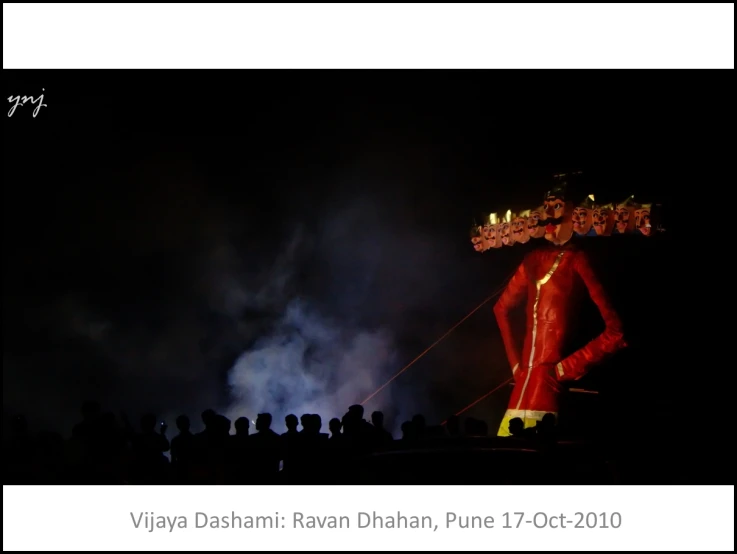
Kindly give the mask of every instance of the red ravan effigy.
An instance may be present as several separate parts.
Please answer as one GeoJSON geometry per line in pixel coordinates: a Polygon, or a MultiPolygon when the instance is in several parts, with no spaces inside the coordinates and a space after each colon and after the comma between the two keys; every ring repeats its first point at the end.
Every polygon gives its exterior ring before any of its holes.
{"type": "Polygon", "coordinates": [[[577,203],[568,198],[565,183],[561,182],[545,194],[542,206],[515,214],[508,210],[502,218],[496,213],[490,214],[483,224],[472,227],[472,245],[478,253],[545,238],[546,242],[526,255],[493,307],[514,381],[514,386],[508,406],[498,431],[499,436],[509,435],[509,421],[515,418],[521,418],[527,428],[533,426],[547,413],[558,414],[560,396],[564,383],[581,379],[592,368],[627,346],[620,318],[592,267],[587,255],[572,237],[608,237],[625,234],[638,234],[643,237],[650,237],[656,232],[651,219],[651,204],[637,204],[632,196],[621,202],[599,205],[592,194],[577,203]],[[579,296],[585,290],[596,305],[604,321],[604,330],[598,336],[571,354],[565,355],[564,350],[572,323],[576,317],[576,300],[579,296]],[[511,312],[524,306],[526,311],[526,330],[523,338],[513,332],[511,312]]]}

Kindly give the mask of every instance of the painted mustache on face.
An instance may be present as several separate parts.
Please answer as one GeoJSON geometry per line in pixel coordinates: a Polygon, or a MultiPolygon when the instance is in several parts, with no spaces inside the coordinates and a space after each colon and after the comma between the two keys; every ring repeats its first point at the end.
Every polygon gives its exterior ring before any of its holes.
{"type": "Polygon", "coordinates": [[[549,218],[544,221],[539,222],[537,226],[546,226],[550,225],[555,226],[561,225],[563,221],[563,217],[562,216],[558,218],[549,218]]]}

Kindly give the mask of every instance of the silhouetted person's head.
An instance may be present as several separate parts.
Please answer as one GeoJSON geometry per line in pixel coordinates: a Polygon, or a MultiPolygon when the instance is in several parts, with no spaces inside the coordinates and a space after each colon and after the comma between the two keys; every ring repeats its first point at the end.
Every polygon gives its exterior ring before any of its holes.
{"type": "Polygon", "coordinates": [[[316,434],[320,433],[322,426],[322,420],[320,414],[311,414],[310,419],[310,423],[312,431],[316,434]]]}
{"type": "Polygon", "coordinates": [[[414,438],[415,433],[413,432],[415,431],[413,423],[410,421],[406,421],[401,424],[402,438],[405,439],[409,439],[414,438]]]}
{"type": "Polygon", "coordinates": [[[541,420],[537,423],[536,428],[536,432],[541,435],[544,435],[548,437],[554,435],[556,426],[556,418],[555,414],[550,413],[546,413],[541,420]]]}
{"type": "Polygon", "coordinates": [[[285,424],[288,431],[296,431],[298,427],[299,423],[297,416],[293,414],[290,414],[285,417],[285,424]]]}
{"type": "Polygon", "coordinates": [[[448,418],[446,425],[449,435],[454,436],[459,436],[461,433],[461,428],[460,419],[457,415],[453,415],[448,418]]]}
{"type": "Polygon", "coordinates": [[[256,430],[260,432],[269,430],[272,422],[272,417],[270,413],[264,413],[262,414],[258,414],[256,422],[256,430]]]}
{"type": "Polygon", "coordinates": [[[509,431],[511,435],[516,436],[521,435],[524,431],[525,427],[524,426],[524,422],[521,418],[517,417],[509,420],[509,431]]]}
{"type": "Polygon", "coordinates": [[[548,429],[554,428],[556,424],[556,418],[555,414],[551,413],[546,413],[540,421],[541,427],[548,429]]]}
{"type": "Polygon", "coordinates": [[[329,422],[329,429],[333,436],[340,434],[341,429],[342,425],[341,421],[337,418],[332,418],[329,422]]]}
{"type": "Polygon", "coordinates": [[[212,428],[216,418],[216,412],[211,409],[206,409],[201,415],[202,421],[206,429],[212,428]]]}
{"type": "Polygon", "coordinates": [[[312,434],[315,432],[314,425],[314,414],[304,414],[301,421],[303,429],[305,433],[312,434]]]}
{"type": "Polygon", "coordinates": [[[227,417],[223,415],[215,415],[215,424],[217,431],[219,435],[229,435],[231,426],[231,421],[227,417]]]}
{"type": "Polygon", "coordinates": [[[179,431],[183,433],[189,432],[190,428],[190,421],[187,415],[181,415],[176,418],[176,426],[179,431]]]}
{"type": "Polygon", "coordinates": [[[343,415],[342,424],[342,428],[344,433],[350,435],[356,432],[360,421],[357,417],[355,412],[350,412],[350,411],[343,415]]]}
{"type": "Polygon", "coordinates": [[[414,433],[420,437],[425,435],[426,427],[426,422],[424,416],[420,414],[416,414],[412,419],[412,424],[414,428],[414,433]]]}
{"type": "Polygon", "coordinates": [[[244,417],[240,417],[236,419],[235,424],[236,435],[241,436],[248,435],[249,433],[250,422],[249,422],[248,418],[244,417]]]}
{"type": "Polygon", "coordinates": [[[383,429],[384,419],[384,414],[380,411],[374,411],[372,414],[371,419],[374,426],[378,429],[383,429]]]}
{"type": "Polygon", "coordinates": [[[145,433],[152,432],[155,430],[156,422],[156,418],[154,414],[148,413],[141,416],[141,430],[145,433]]]}
{"type": "Polygon", "coordinates": [[[349,413],[353,415],[359,420],[363,419],[364,413],[364,409],[362,405],[358,404],[357,405],[353,405],[349,407],[349,413]]]}
{"type": "Polygon", "coordinates": [[[82,416],[85,421],[89,421],[95,419],[100,415],[101,409],[99,403],[92,401],[85,401],[82,407],[82,416]]]}

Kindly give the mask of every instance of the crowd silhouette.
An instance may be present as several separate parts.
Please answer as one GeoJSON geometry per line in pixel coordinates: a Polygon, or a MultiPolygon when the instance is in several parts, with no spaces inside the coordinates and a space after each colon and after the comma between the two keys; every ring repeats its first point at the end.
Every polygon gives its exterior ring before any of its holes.
{"type": "Polygon", "coordinates": [[[510,437],[490,437],[486,421],[451,416],[444,425],[428,425],[421,414],[401,424],[401,437],[395,437],[384,427],[383,412],[373,412],[367,422],[362,405],[352,405],[341,419],[330,419],[326,431],[320,414],[287,415],[284,421],[287,431],[280,435],[272,429],[272,415],[260,413],[254,423],[244,416],[233,421],[209,408],[201,414],[203,430],[194,434],[188,415],[176,417],[176,431],[171,438],[167,426],[152,414],[143,415],[136,426],[126,417],[103,411],[98,403],[88,402],[82,407],[82,420],[74,426],[70,438],[47,432],[31,433],[24,416],[14,416],[4,439],[5,484],[308,484],[497,483],[516,484],[581,482],[605,483],[611,481],[608,463],[591,455],[581,456],[581,450],[559,438],[554,414],[547,414],[536,427],[525,429],[521,419],[510,421],[510,437]],[[571,469],[565,455],[572,452],[577,462],[577,471],[550,471],[553,466],[571,469]],[[579,471],[586,460],[593,463],[588,472],[579,471]]]}

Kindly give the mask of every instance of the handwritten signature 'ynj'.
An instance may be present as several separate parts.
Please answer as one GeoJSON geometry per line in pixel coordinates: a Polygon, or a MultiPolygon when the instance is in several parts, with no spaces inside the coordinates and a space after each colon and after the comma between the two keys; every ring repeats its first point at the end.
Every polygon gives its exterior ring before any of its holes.
{"type": "MultiPolygon", "coordinates": [[[[8,96],[8,102],[13,104],[8,113],[8,117],[12,117],[18,107],[22,107],[29,103],[36,106],[32,113],[34,119],[37,115],[42,107],[49,107],[43,101],[44,95],[42,94],[37,97],[29,96],[8,96]]],[[[45,92],[45,89],[41,90],[45,92]]]]}

